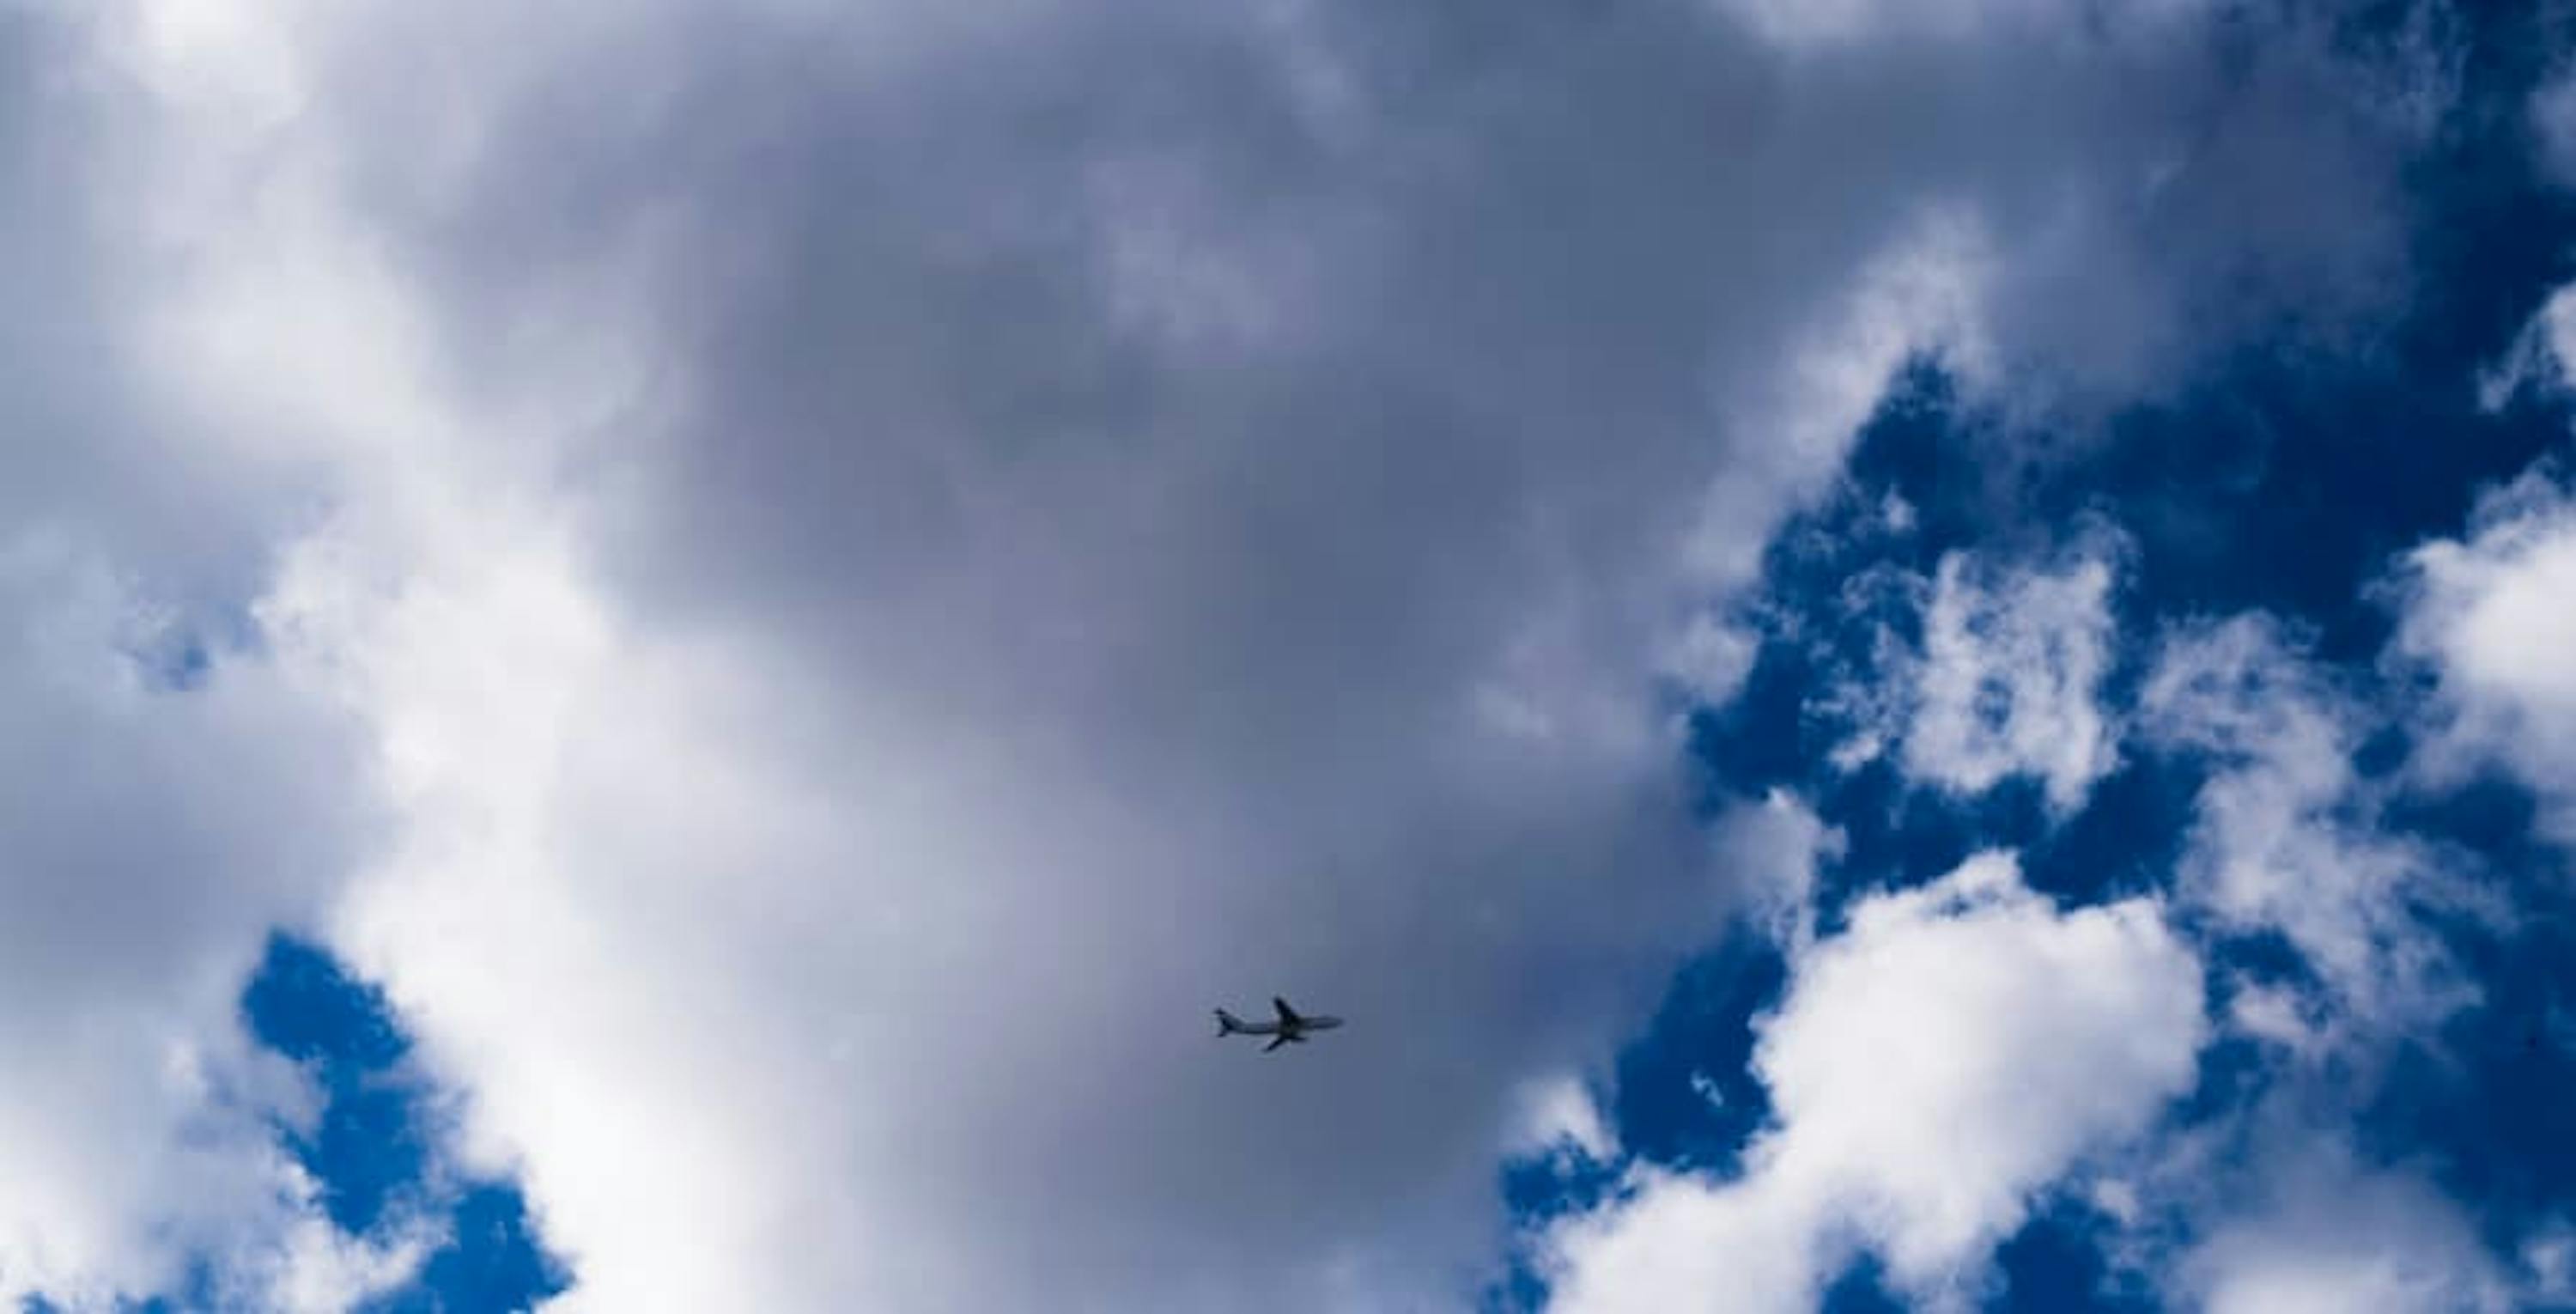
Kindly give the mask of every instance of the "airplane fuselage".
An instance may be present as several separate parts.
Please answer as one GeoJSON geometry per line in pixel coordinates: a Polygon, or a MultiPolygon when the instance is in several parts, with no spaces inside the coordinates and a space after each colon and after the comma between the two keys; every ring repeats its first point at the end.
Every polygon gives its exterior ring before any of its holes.
{"type": "Polygon", "coordinates": [[[1292,1025],[1271,1024],[1274,1031],[1293,1042],[1303,1042],[1313,1032],[1333,1029],[1341,1025],[1341,1019],[1329,1015],[1304,1018],[1292,1025]]]}
{"type": "Polygon", "coordinates": [[[1325,1015],[1301,1015],[1288,1008],[1284,1001],[1273,1001],[1278,1013],[1275,1021],[1247,1022],[1222,1009],[1215,1010],[1219,1026],[1217,1036],[1242,1035],[1272,1038],[1272,1043],[1264,1049],[1274,1049],[1281,1044],[1305,1042],[1313,1032],[1328,1030],[1344,1025],[1341,1018],[1325,1015]]]}

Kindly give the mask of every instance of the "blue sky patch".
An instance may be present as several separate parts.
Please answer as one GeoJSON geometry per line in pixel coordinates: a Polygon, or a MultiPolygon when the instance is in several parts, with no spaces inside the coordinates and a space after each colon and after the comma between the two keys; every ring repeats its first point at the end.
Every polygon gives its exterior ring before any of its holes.
{"type": "Polygon", "coordinates": [[[406,1216],[432,1218],[444,1236],[410,1283],[371,1302],[369,1309],[392,1313],[520,1309],[567,1289],[571,1279],[562,1262],[545,1251],[516,1184],[461,1176],[440,1150],[446,1136],[437,1089],[411,1064],[412,1047],[379,988],[349,976],[336,958],[306,941],[276,935],[244,994],[243,1016],[257,1040],[305,1066],[325,1093],[318,1129],[308,1136],[281,1127],[280,1136],[322,1187],[324,1205],[335,1226],[362,1237],[406,1216]]]}
{"type": "MultiPolygon", "coordinates": [[[[443,1092],[414,1064],[412,1044],[379,988],[351,976],[333,955],[306,940],[275,934],[241,998],[242,1020],[257,1043],[299,1065],[320,1090],[319,1116],[310,1131],[279,1123],[274,1134],[320,1188],[320,1205],[334,1228],[361,1241],[426,1228],[438,1237],[409,1279],[365,1300],[363,1314],[456,1314],[527,1309],[570,1288],[573,1274],[545,1245],[518,1184],[465,1174],[448,1157],[443,1092]]],[[[193,1263],[183,1288],[119,1306],[136,1314],[190,1314],[234,1308],[212,1258],[193,1263]]],[[[27,1301],[27,1314],[53,1314],[41,1296],[27,1301]]]]}

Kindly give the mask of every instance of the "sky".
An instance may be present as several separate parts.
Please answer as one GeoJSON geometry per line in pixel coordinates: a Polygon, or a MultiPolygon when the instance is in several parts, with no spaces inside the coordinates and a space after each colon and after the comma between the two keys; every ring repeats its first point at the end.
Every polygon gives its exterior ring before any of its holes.
{"type": "Polygon", "coordinates": [[[15,0],[0,16],[0,634],[0,1303],[28,1311],[2125,1311],[2576,1310],[2576,640],[2576,7],[2411,0],[1666,0],[590,3],[15,0]],[[1350,1025],[1276,1054],[1213,1033],[1278,994],[1350,1025]]]}

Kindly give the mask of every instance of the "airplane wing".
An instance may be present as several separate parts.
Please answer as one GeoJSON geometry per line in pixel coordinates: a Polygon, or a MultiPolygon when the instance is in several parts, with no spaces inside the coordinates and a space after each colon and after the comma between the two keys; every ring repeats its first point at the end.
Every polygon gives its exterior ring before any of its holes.
{"type": "Polygon", "coordinates": [[[1263,1047],[1262,1052],[1267,1053],[1276,1049],[1289,1042],[1291,1037],[1283,1032],[1274,1039],[1267,1045],[1263,1047]]]}
{"type": "Polygon", "coordinates": [[[1285,1026],[1295,1026],[1303,1020],[1294,1012],[1283,998],[1274,997],[1273,1003],[1280,1022],[1285,1026]]]}

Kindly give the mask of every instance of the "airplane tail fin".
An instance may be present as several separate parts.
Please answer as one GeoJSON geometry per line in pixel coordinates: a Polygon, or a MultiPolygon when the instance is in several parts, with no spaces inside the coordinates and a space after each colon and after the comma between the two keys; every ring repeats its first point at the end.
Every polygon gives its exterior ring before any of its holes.
{"type": "Polygon", "coordinates": [[[1239,1032],[1244,1029],[1242,1022],[1223,1008],[1214,1010],[1219,1028],[1217,1035],[1221,1037],[1239,1032]]]}

